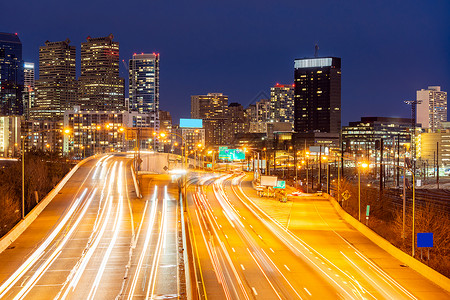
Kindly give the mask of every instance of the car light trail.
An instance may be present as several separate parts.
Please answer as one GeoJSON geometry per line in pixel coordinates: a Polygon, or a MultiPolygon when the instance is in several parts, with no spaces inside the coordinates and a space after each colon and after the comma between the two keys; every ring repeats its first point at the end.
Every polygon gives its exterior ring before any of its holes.
{"type": "Polygon", "coordinates": [[[88,199],[88,201],[84,203],[84,207],[69,231],[64,237],[62,241],[60,242],[58,246],[52,253],[49,258],[44,261],[44,262],[34,273],[27,281],[27,282],[19,292],[14,298],[14,300],[18,299],[22,299],[36,283],[37,281],[48,268],[60,254],[62,249],[70,238],[81,221],[88,209],[90,205],[95,194],[95,190],[88,199]]]}
{"type": "Polygon", "coordinates": [[[34,265],[43,254],[44,254],[45,250],[61,231],[66,224],[72,216],[84,198],[87,192],[87,187],[83,192],[81,196],[75,200],[68,212],[57,226],[52,232],[49,236],[27,260],[18,268],[14,274],[9,277],[0,287],[0,298],[4,297],[10,288],[34,265]]]}
{"type": "MultiPolygon", "coordinates": [[[[139,259],[133,279],[127,299],[133,299],[135,291],[138,279],[141,272],[143,263],[147,250],[148,246],[150,242],[154,224],[155,223],[157,208],[157,191],[159,187],[155,186],[154,194],[151,200],[152,204],[150,211],[150,219],[148,222],[144,244],[139,259]]],[[[138,237],[141,230],[139,228],[138,233],[138,237]]],[[[143,214],[143,219],[145,216],[143,214]]]]}

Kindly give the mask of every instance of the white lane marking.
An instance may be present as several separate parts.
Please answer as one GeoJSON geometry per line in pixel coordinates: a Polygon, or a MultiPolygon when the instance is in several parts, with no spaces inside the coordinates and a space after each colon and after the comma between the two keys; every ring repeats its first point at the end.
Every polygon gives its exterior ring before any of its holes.
{"type": "Polygon", "coordinates": [[[273,249],[271,248],[269,248],[272,253],[275,253],[273,249]]]}
{"type": "Polygon", "coordinates": [[[292,271],[287,267],[289,266],[285,265],[284,266],[288,271],[292,271]]]}
{"type": "Polygon", "coordinates": [[[304,289],[311,297],[312,295],[306,287],[304,287],[304,289]]]}
{"type": "Polygon", "coordinates": [[[228,236],[225,234],[226,239],[228,239],[228,236]]]}
{"type": "Polygon", "coordinates": [[[245,270],[245,268],[241,263],[240,267],[241,265],[242,270],[245,270]]]}
{"type": "Polygon", "coordinates": [[[262,236],[260,235],[257,236],[262,240],[263,240],[262,236]]]}
{"type": "Polygon", "coordinates": [[[255,288],[253,287],[252,286],[252,290],[256,297],[257,294],[258,296],[258,294],[255,288]]]}
{"type": "Polygon", "coordinates": [[[236,252],[234,248],[231,248],[233,252],[236,252]]]}

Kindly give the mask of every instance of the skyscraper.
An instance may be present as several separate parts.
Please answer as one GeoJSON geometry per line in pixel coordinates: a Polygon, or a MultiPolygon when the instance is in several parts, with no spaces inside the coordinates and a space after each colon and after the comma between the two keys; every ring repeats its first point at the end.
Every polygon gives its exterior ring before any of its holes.
{"type": "Polygon", "coordinates": [[[294,86],[291,84],[277,84],[273,87],[271,87],[270,110],[270,122],[285,122],[294,123],[294,86]]]}
{"type": "Polygon", "coordinates": [[[447,122],[447,92],[441,91],[441,86],[429,86],[428,89],[422,89],[417,92],[417,123],[422,124],[422,128],[430,129],[433,132],[438,129],[442,129],[442,122],[447,122]]]}
{"type": "Polygon", "coordinates": [[[132,58],[129,62],[129,103],[132,111],[136,111],[140,113],[149,114],[151,117],[152,126],[157,132],[159,129],[159,62],[159,54],[154,53],[150,54],[145,54],[134,54],[132,58]]]}
{"type": "Polygon", "coordinates": [[[86,42],[81,43],[81,74],[79,80],[79,88],[78,101],[82,109],[93,110],[124,110],[124,79],[119,77],[119,43],[113,40],[113,34],[106,37],[94,38],[88,37],[86,42]]]}
{"type": "Polygon", "coordinates": [[[22,101],[23,79],[22,44],[17,34],[7,33],[0,33],[0,114],[5,115],[21,115],[23,111],[22,101]]]}
{"type": "Polygon", "coordinates": [[[203,122],[206,134],[206,141],[207,145],[225,145],[229,143],[227,132],[226,134],[228,116],[227,118],[228,108],[228,96],[224,95],[221,93],[209,93],[206,95],[197,95],[191,96],[191,118],[198,119],[203,119],[203,122]]]}
{"type": "Polygon", "coordinates": [[[33,106],[30,110],[30,118],[36,120],[45,120],[49,119],[62,120],[64,116],[64,111],[71,108],[77,101],[76,68],[75,64],[76,56],[76,47],[70,45],[70,39],[64,41],[52,42],[46,41],[45,46],[39,47],[39,80],[36,81],[36,91],[35,102],[33,106]]]}
{"type": "Polygon", "coordinates": [[[27,119],[29,118],[30,110],[34,105],[35,95],[35,67],[34,63],[29,62],[25,62],[24,65],[24,79],[23,102],[23,113],[27,119]]]}
{"type": "Polygon", "coordinates": [[[338,133],[341,127],[341,59],[336,57],[326,57],[324,58],[312,58],[296,59],[294,66],[295,69],[294,74],[295,81],[294,86],[294,131],[301,132],[311,133],[315,132],[338,133]]]}
{"type": "Polygon", "coordinates": [[[129,100],[133,111],[137,111],[140,113],[147,113],[157,111],[159,110],[159,62],[160,58],[159,54],[152,53],[154,54],[134,54],[132,58],[129,62],[129,100]]]}

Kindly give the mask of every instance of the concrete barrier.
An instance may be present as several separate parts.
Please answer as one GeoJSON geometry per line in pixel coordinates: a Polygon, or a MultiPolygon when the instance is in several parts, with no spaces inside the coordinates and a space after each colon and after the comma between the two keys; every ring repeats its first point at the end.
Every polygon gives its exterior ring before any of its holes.
{"type": "Polygon", "coordinates": [[[438,285],[444,289],[450,292],[450,279],[431,268],[407,254],[393,245],[388,241],[354,218],[344,210],[342,208],[334,198],[323,192],[323,196],[328,199],[341,217],[361,233],[388,253],[425,277],[438,285]]]}
{"type": "Polygon", "coordinates": [[[24,219],[17,224],[5,235],[0,239],[0,253],[2,252],[14,242],[29,226],[39,215],[53,199],[78,169],[82,165],[88,161],[97,157],[95,156],[91,156],[81,161],[68,173],[65,176],[47,195],[42,201],[38,204],[26,215],[24,219]]]}
{"type": "Polygon", "coordinates": [[[133,180],[136,192],[136,194],[138,198],[142,198],[142,195],[140,189],[140,184],[136,175],[137,175],[134,167],[134,163],[132,163],[130,168],[131,170],[133,180]]]}

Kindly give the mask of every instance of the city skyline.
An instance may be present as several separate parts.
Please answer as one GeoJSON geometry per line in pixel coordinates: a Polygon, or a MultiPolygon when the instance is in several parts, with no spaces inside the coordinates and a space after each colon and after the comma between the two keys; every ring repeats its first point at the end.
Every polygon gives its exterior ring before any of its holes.
{"type": "MultiPolygon", "coordinates": [[[[46,40],[55,41],[71,39],[77,47],[77,58],[80,52],[79,44],[88,36],[105,36],[112,33],[121,44],[120,60],[128,61],[134,53],[160,53],[163,59],[161,67],[161,109],[166,110],[170,109],[174,119],[189,116],[189,99],[191,95],[219,92],[228,94],[231,102],[240,102],[245,108],[263,92],[268,94],[271,86],[278,82],[285,84],[293,83],[293,60],[297,58],[313,56],[315,43],[319,45],[319,56],[337,56],[342,58],[342,126],[358,117],[371,115],[409,117],[410,110],[402,100],[414,99],[416,91],[431,85],[440,85],[446,91],[450,80],[449,62],[448,21],[443,15],[448,9],[448,3],[440,2],[431,4],[409,3],[407,7],[399,3],[381,3],[361,4],[354,2],[343,3],[303,4],[291,2],[274,5],[264,2],[240,4],[229,2],[225,4],[180,4],[174,7],[158,2],[150,11],[143,8],[139,15],[147,14],[145,19],[137,17],[120,23],[133,6],[110,5],[109,13],[97,14],[95,23],[89,13],[99,8],[100,4],[91,4],[89,11],[82,8],[84,3],[78,3],[72,7],[55,7],[44,11],[33,3],[28,9],[34,14],[25,13],[13,21],[9,15],[2,18],[1,31],[18,33],[23,45],[23,60],[37,64],[38,49],[46,40]],[[54,19],[29,26],[39,18],[57,14],[66,9],[71,9],[64,22],[54,19]],[[76,29],[70,24],[85,19],[76,29]],[[202,22],[190,19],[194,13],[202,22]],[[90,24],[100,24],[94,27],[90,24]]],[[[125,67],[120,64],[120,77],[128,77],[125,67]]],[[[5,4],[6,9],[12,4],[5,4]]]]}

